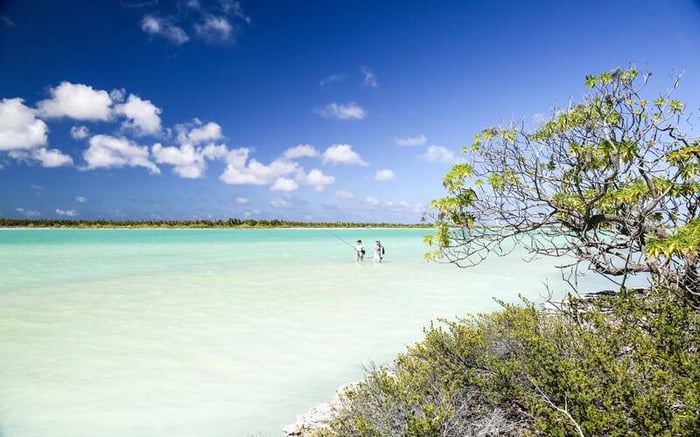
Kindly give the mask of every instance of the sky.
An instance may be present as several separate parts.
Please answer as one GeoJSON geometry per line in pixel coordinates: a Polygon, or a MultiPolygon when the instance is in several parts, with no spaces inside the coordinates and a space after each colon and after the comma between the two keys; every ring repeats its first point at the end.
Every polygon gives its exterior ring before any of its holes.
{"type": "Polygon", "coordinates": [[[431,200],[443,195],[442,176],[461,158],[460,151],[480,129],[514,120],[533,120],[584,97],[584,75],[632,65],[654,74],[647,91],[653,97],[671,85],[674,74],[683,74],[676,97],[684,101],[693,121],[700,110],[700,2],[683,0],[657,1],[436,1],[108,0],[0,0],[0,218],[86,219],[272,219],[322,221],[418,223],[431,200]]]}

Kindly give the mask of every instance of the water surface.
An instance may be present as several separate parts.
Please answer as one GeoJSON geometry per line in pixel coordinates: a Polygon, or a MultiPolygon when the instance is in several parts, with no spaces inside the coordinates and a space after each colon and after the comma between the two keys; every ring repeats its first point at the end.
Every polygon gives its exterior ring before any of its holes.
{"type": "Polygon", "coordinates": [[[552,259],[525,264],[518,255],[493,259],[472,270],[424,261],[423,229],[267,230],[148,230],[0,230],[0,437],[55,436],[215,436],[280,435],[280,428],[314,405],[329,399],[337,386],[362,377],[362,366],[370,362],[384,364],[422,336],[422,328],[437,317],[451,317],[495,309],[494,297],[515,302],[518,293],[539,301],[544,294],[543,280],[562,290],[552,259]],[[369,251],[364,264],[355,263],[351,244],[360,237],[369,251]],[[371,262],[373,241],[380,238],[387,249],[385,264],[371,262]]]}

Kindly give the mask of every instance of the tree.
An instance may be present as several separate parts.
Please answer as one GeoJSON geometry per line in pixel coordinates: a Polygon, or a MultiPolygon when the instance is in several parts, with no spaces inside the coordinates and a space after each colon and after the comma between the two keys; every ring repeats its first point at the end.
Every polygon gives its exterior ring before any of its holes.
{"type": "Polygon", "coordinates": [[[516,244],[522,245],[533,255],[571,257],[572,263],[567,266],[575,275],[589,269],[602,274],[624,287],[631,275],[649,274],[653,286],[673,286],[679,288],[696,304],[700,304],[700,283],[698,279],[700,238],[700,141],[691,138],[680,130],[684,118],[684,104],[670,97],[678,84],[677,78],[668,92],[653,100],[644,99],[641,94],[651,75],[639,75],[635,69],[617,70],[585,78],[590,92],[581,103],[554,112],[550,118],[533,128],[524,123],[488,128],[476,135],[471,146],[462,148],[467,161],[455,165],[442,180],[448,195],[431,203],[436,209],[436,236],[425,238],[439,249],[433,255],[463,267],[478,264],[490,253],[505,254],[516,244]]]}

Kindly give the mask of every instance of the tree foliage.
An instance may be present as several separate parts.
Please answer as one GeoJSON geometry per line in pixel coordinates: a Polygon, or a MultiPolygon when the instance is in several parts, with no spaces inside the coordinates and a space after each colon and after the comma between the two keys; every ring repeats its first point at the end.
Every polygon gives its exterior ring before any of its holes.
{"type": "Polygon", "coordinates": [[[700,284],[698,280],[700,236],[700,142],[682,132],[684,105],[671,97],[677,83],[665,94],[650,100],[641,96],[650,76],[640,76],[635,69],[619,70],[587,77],[585,82],[590,91],[583,102],[558,111],[532,129],[525,123],[488,128],[476,135],[470,147],[463,147],[467,162],[455,165],[443,180],[448,195],[431,203],[438,211],[436,221],[437,235],[426,239],[439,248],[433,255],[463,266],[478,265],[489,253],[506,254],[516,243],[525,246],[533,255],[566,256],[574,260],[570,267],[576,272],[591,270],[603,274],[624,286],[631,275],[649,274],[654,285],[680,287],[695,303],[700,303],[700,284]]]}

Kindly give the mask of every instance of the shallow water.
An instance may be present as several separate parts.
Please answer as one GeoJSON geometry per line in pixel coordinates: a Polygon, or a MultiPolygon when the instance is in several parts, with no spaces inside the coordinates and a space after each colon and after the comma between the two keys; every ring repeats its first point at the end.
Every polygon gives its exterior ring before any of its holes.
{"type": "Polygon", "coordinates": [[[53,436],[215,436],[280,435],[280,428],[316,404],[328,400],[339,385],[360,378],[367,363],[385,364],[419,338],[430,320],[496,309],[494,297],[516,302],[518,294],[542,301],[545,280],[556,289],[564,290],[552,260],[524,263],[518,255],[492,259],[472,270],[424,261],[423,230],[412,229],[309,230],[0,230],[0,437],[53,436]],[[361,237],[369,254],[363,264],[356,263],[350,243],[361,237]],[[385,264],[371,262],[373,240],[381,239],[387,250],[385,264]]]}

